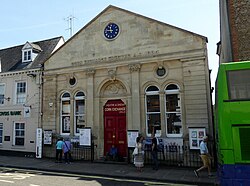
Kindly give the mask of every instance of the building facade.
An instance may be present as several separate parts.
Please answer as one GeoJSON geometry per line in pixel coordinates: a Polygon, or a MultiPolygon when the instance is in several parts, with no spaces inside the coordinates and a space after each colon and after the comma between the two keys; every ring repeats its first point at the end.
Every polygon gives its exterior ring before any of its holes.
{"type": "Polygon", "coordinates": [[[136,130],[146,137],[150,137],[153,132],[167,144],[172,143],[180,144],[189,143],[189,129],[204,128],[207,135],[212,135],[212,120],[208,62],[207,56],[206,37],[134,13],[114,6],[109,6],[93,19],[71,38],[44,63],[43,105],[42,128],[53,132],[53,136],[69,136],[77,140],[81,128],[91,127],[94,142],[97,146],[97,157],[103,157],[112,145],[116,145],[121,156],[127,156],[127,131],[136,130]]]}
{"type": "Polygon", "coordinates": [[[250,29],[249,25],[250,15],[249,11],[250,7],[250,0],[220,0],[220,41],[217,48],[217,53],[220,57],[220,63],[226,62],[239,61],[246,61],[250,59],[250,46],[249,42],[250,38],[250,29]]]}
{"type": "Polygon", "coordinates": [[[43,63],[58,47],[64,43],[63,37],[59,37],[51,39],[35,42],[27,42],[23,45],[16,46],[0,50],[0,60],[1,64],[0,81],[0,154],[8,154],[10,153],[22,155],[29,155],[34,156],[36,153],[36,137],[37,129],[41,127],[41,113],[42,81],[42,67],[43,63]]]}

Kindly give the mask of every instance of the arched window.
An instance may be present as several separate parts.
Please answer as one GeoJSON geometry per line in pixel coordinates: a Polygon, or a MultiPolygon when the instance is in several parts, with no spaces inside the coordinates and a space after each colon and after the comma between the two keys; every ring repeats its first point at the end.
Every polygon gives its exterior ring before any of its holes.
{"type": "Polygon", "coordinates": [[[149,86],[146,90],[145,102],[146,108],[146,125],[147,135],[149,136],[154,130],[154,132],[156,136],[160,136],[161,134],[161,123],[160,110],[160,106],[159,91],[158,87],[154,86],[149,86]]]}
{"type": "Polygon", "coordinates": [[[181,102],[179,88],[178,86],[174,84],[171,84],[167,86],[165,90],[165,98],[166,114],[167,128],[166,126],[167,132],[167,134],[169,137],[174,136],[181,136],[183,131],[181,115],[181,102]]]}
{"type": "Polygon", "coordinates": [[[62,94],[61,99],[61,133],[64,134],[69,134],[70,132],[70,109],[71,111],[70,102],[70,95],[67,91],[66,93],[62,94]]]}
{"type": "Polygon", "coordinates": [[[75,120],[75,133],[78,134],[79,134],[79,130],[82,128],[84,128],[86,124],[85,123],[85,96],[84,92],[80,91],[81,92],[77,92],[74,99],[75,99],[74,117],[75,118],[74,122],[75,120]]]}

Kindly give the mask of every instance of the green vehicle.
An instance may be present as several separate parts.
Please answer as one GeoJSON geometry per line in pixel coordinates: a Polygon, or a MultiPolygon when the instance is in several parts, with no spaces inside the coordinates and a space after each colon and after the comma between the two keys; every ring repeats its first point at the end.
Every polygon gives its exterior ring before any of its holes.
{"type": "Polygon", "coordinates": [[[218,174],[220,185],[250,185],[250,61],[243,62],[239,62],[225,63],[220,65],[216,81],[215,104],[215,125],[218,166],[218,174]]]}

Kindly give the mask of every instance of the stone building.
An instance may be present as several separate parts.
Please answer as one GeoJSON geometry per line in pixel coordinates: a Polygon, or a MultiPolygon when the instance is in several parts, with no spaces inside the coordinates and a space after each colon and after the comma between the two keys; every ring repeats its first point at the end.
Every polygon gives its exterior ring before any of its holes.
{"type": "MultiPolygon", "coordinates": [[[[127,156],[127,130],[137,130],[146,137],[150,137],[152,131],[167,144],[172,143],[182,144],[189,141],[189,129],[204,128],[207,135],[212,135],[211,104],[207,50],[207,38],[191,32],[138,14],[113,6],[108,6],[69,40],[44,63],[43,114],[42,121],[44,130],[51,130],[54,136],[69,136],[77,140],[81,128],[91,127],[94,142],[97,146],[97,157],[103,157],[113,144],[118,147],[119,153],[123,156],[127,156]]],[[[195,146],[199,141],[193,141],[195,146]]]]}
{"type": "Polygon", "coordinates": [[[64,39],[61,37],[54,38],[35,42],[26,42],[25,44],[11,47],[0,50],[0,154],[30,155],[34,156],[39,153],[35,152],[38,148],[36,147],[37,143],[36,137],[37,129],[41,127],[41,117],[42,75],[42,64],[56,49],[64,43],[64,39]]]}
{"type": "Polygon", "coordinates": [[[249,44],[250,36],[250,11],[249,13],[250,5],[250,0],[220,0],[220,42],[216,45],[218,45],[217,49],[217,53],[220,57],[219,59],[220,63],[226,62],[239,61],[248,61],[250,58],[250,42],[249,44]]]}

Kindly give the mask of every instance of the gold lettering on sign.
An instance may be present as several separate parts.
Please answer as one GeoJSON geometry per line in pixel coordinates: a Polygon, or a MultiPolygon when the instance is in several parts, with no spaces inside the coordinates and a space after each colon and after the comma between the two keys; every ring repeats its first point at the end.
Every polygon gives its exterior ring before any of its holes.
{"type": "Polygon", "coordinates": [[[87,64],[105,63],[110,62],[124,61],[126,60],[137,59],[141,58],[154,57],[158,55],[159,55],[159,50],[151,50],[153,51],[148,51],[135,53],[131,54],[125,54],[112,56],[96,58],[94,59],[86,59],[82,61],[75,61],[70,64],[73,66],[81,66],[87,64]]]}

